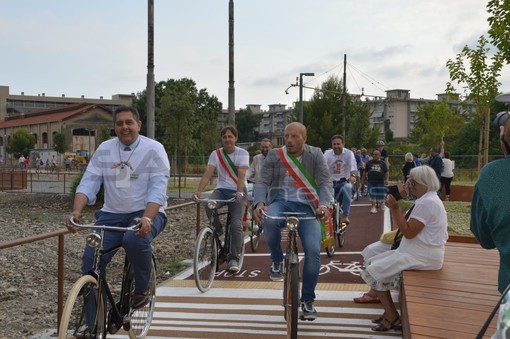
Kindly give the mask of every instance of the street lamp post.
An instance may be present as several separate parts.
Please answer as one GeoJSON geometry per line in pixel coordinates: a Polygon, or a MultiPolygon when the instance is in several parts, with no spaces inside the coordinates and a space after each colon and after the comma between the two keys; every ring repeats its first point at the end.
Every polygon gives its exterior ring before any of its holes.
{"type": "Polygon", "coordinates": [[[312,73],[300,73],[299,76],[299,106],[300,104],[299,111],[299,122],[302,123],[303,123],[303,76],[313,76],[316,74],[312,73]]]}

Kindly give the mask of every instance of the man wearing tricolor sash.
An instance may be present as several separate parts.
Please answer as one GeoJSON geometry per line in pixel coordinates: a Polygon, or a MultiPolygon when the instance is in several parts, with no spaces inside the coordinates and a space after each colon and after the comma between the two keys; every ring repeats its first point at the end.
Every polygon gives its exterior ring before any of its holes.
{"type": "MultiPolygon", "coordinates": [[[[230,227],[231,241],[230,252],[227,259],[229,271],[234,274],[238,273],[240,269],[239,264],[239,256],[242,250],[243,242],[242,219],[247,200],[245,193],[245,175],[249,165],[249,153],[245,150],[236,146],[238,135],[237,130],[231,126],[227,126],[221,130],[221,136],[222,148],[217,149],[211,153],[206,170],[199,183],[195,196],[199,197],[216,170],[218,174],[217,184],[209,199],[229,200],[235,194],[237,198],[235,202],[229,203],[228,208],[231,215],[231,223],[230,227]]],[[[215,233],[216,231],[219,235],[222,231],[220,222],[216,215],[216,219],[212,221],[215,226],[215,233]]],[[[206,205],[206,212],[209,218],[211,218],[212,211],[206,205]]]]}
{"type": "MultiPolygon", "coordinates": [[[[305,144],[307,136],[305,126],[298,122],[294,122],[286,126],[284,135],[285,141],[285,146],[279,149],[274,149],[269,152],[262,168],[260,180],[255,183],[254,190],[254,215],[257,221],[261,222],[261,209],[270,215],[279,215],[283,212],[306,212],[309,217],[321,213],[324,221],[329,219],[329,206],[333,200],[333,194],[332,183],[327,165],[321,149],[305,144]]],[[[302,318],[309,320],[315,320],[317,312],[314,307],[315,293],[320,267],[320,254],[322,237],[320,222],[316,220],[301,220],[298,231],[305,254],[302,279],[301,303],[302,318]]],[[[284,225],[283,220],[265,219],[264,224],[264,233],[266,242],[270,248],[272,265],[269,270],[269,275],[272,280],[283,280],[283,254],[281,246],[281,229],[284,225]]]]}

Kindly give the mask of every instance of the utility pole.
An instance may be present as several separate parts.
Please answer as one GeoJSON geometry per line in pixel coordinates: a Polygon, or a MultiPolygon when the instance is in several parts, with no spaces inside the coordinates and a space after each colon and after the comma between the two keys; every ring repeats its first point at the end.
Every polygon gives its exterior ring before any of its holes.
{"type": "Polygon", "coordinates": [[[154,72],[154,0],[148,0],[148,59],[147,86],[147,137],[154,139],[155,137],[155,95],[154,72]]]}
{"type": "Polygon", "coordinates": [[[299,122],[303,124],[303,76],[312,76],[316,75],[313,73],[300,73],[299,76],[299,122]]]}
{"type": "Polygon", "coordinates": [[[234,4],[233,0],[229,0],[229,77],[228,100],[228,124],[235,127],[235,99],[234,76],[234,4]]]}
{"type": "Polygon", "coordinates": [[[347,115],[346,108],[346,54],[344,54],[344,64],[343,81],[343,85],[342,104],[342,116],[343,122],[342,120],[343,130],[343,137],[346,138],[346,113],[347,115]]]}

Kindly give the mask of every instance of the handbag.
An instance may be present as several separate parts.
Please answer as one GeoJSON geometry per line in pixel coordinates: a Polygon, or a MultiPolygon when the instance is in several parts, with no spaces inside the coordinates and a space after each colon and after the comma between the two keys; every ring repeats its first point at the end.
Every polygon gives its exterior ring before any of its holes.
{"type": "MultiPolygon", "coordinates": [[[[380,240],[382,242],[388,244],[392,244],[391,249],[392,250],[394,250],[398,248],[402,239],[403,235],[400,231],[401,230],[397,228],[396,230],[393,230],[382,234],[380,240]]],[[[410,209],[406,212],[406,214],[404,218],[407,220],[409,217],[415,205],[412,205],[410,209]]]]}

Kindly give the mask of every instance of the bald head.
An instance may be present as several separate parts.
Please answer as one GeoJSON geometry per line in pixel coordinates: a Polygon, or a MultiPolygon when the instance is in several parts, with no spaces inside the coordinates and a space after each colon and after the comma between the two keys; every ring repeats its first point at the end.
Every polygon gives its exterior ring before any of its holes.
{"type": "Polygon", "coordinates": [[[302,124],[298,122],[294,122],[287,125],[284,132],[285,144],[288,152],[295,155],[295,156],[299,156],[303,153],[304,147],[307,137],[306,131],[306,127],[302,124]]]}

